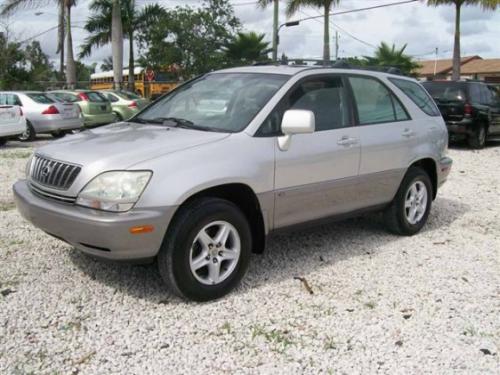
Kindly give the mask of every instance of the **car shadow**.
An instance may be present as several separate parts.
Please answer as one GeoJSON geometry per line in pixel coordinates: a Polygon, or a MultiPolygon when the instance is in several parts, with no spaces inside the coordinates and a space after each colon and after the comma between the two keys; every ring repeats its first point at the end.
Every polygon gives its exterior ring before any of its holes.
{"type": "MultiPolygon", "coordinates": [[[[308,274],[325,265],[338,262],[354,257],[368,256],[377,253],[386,243],[401,241],[402,237],[388,233],[385,228],[381,213],[372,213],[360,217],[284,234],[270,236],[266,251],[261,255],[252,255],[249,269],[241,285],[232,293],[242,294],[266,284],[275,283],[298,276],[307,278],[308,274]]],[[[76,250],[67,253],[73,264],[92,279],[139,299],[146,299],[153,303],[182,303],[182,301],[168,293],[159,274],[156,264],[142,265],[131,265],[103,262],[92,258],[76,250]]],[[[433,209],[423,232],[442,230],[469,211],[470,207],[457,200],[439,197],[434,203],[433,209]]],[[[428,246],[435,246],[431,242],[428,246]]]]}
{"type": "MultiPolygon", "coordinates": [[[[465,140],[461,141],[454,141],[449,144],[449,149],[465,151],[478,152],[482,150],[473,149],[469,146],[465,140]]],[[[484,148],[486,149],[500,146],[500,141],[496,140],[488,140],[484,148]]]]}

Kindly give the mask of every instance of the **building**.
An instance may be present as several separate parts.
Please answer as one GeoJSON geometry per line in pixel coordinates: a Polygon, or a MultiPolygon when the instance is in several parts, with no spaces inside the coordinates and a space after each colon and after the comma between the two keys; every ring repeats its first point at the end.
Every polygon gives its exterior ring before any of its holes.
{"type": "MultiPolygon", "coordinates": [[[[484,59],[478,55],[472,56],[462,57],[461,62],[461,79],[474,79],[483,80],[489,82],[496,82],[500,83],[500,59],[484,59]]],[[[416,72],[420,80],[444,79],[451,79],[452,73],[452,59],[442,59],[440,60],[430,60],[418,61],[421,66],[416,72]]]]}

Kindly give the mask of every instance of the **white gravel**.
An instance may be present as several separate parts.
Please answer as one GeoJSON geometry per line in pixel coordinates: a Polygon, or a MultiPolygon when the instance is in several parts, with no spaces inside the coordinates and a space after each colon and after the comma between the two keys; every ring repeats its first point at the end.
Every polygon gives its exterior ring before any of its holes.
{"type": "Polygon", "coordinates": [[[224,299],[206,304],[186,303],[165,293],[155,266],[129,266],[101,263],[87,258],[65,244],[46,235],[23,220],[12,206],[11,184],[21,176],[30,148],[0,149],[0,373],[86,374],[287,373],[388,373],[392,374],[453,373],[500,373],[500,146],[496,144],[478,152],[459,147],[449,151],[455,162],[449,181],[440,192],[425,230],[417,236],[404,238],[387,234],[378,214],[272,239],[264,256],[255,255],[243,285],[224,299]],[[315,294],[310,294],[295,276],[305,277],[315,294]]]}

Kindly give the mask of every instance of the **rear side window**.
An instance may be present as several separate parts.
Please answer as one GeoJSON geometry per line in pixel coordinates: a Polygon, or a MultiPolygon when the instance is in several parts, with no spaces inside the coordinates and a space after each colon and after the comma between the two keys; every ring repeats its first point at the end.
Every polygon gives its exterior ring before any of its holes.
{"type": "Polygon", "coordinates": [[[53,93],[54,96],[63,101],[73,103],[77,102],[81,100],[78,96],[70,93],[53,93]]]}
{"type": "Polygon", "coordinates": [[[440,112],[432,99],[429,95],[418,83],[406,80],[393,78],[388,79],[396,86],[426,114],[432,116],[441,116],[440,112]]]}
{"type": "Polygon", "coordinates": [[[376,124],[383,123],[409,120],[410,118],[406,111],[395,95],[391,93],[389,89],[377,80],[369,77],[355,77],[351,76],[349,79],[357,106],[358,118],[360,125],[376,124]]]}
{"type": "Polygon", "coordinates": [[[0,94],[0,105],[15,105],[22,106],[22,104],[18,96],[14,94],[0,94]]]}
{"type": "Polygon", "coordinates": [[[111,102],[117,102],[120,100],[117,97],[112,94],[108,93],[109,94],[106,94],[107,99],[111,102]]]}
{"type": "Polygon", "coordinates": [[[25,95],[27,96],[31,99],[37,103],[44,104],[49,104],[54,103],[54,100],[53,100],[46,95],[42,93],[29,93],[25,95]]]}
{"type": "Polygon", "coordinates": [[[106,102],[107,100],[104,96],[97,92],[88,92],[86,93],[89,99],[89,101],[94,102],[106,102]]]}
{"type": "Polygon", "coordinates": [[[117,93],[117,94],[123,98],[126,99],[130,100],[141,99],[141,97],[131,92],[127,91],[121,91],[117,93]]]}

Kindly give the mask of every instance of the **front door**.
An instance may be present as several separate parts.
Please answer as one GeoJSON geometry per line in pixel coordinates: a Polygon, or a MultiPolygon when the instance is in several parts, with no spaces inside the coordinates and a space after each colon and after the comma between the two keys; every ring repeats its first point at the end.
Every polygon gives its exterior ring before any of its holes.
{"type": "Polygon", "coordinates": [[[294,135],[288,151],[281,151],[276,143],[275,192],[275,214],[274,227],[278,228],[353,210],[358,207],[355,194],[360,157],[359,131],[354,125],[348,91],[342,77],[337,75],[323,75],[306,78],[292,89],[281,108],[281,114],[287,109],[303,109],[312,111],[315,115],[316,131],[311,134],[294,135]]]}

